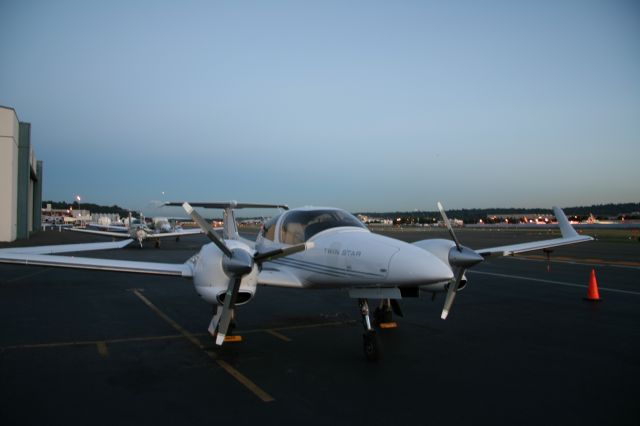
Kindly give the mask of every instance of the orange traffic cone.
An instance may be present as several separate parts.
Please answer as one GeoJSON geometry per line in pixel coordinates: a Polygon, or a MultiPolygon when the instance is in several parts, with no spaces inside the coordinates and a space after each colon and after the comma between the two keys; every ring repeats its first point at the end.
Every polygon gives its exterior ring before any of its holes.
{"type": "Polygon", "coordinates": [[[583,299],[590,301],[600,301],[603,299],[600,299],[598,289],[597,282],[595,274],[595,269],[592,269],[589,282],[587,296],[583,299]]]}

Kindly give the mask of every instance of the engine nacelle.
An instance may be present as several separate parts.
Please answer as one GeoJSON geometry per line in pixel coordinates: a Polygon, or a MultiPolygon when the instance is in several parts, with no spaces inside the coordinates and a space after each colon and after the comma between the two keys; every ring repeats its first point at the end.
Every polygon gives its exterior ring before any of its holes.
{"type": "MultiPolygon", "coordinates": [[[[421,291],[425,291],[429,292],[434,293],[446,292],[448,290],[449,286],[453,281],[449,281],[432,284],[427,285],[423,285],[419,287],[421,291]]],[[[460,291],[466,287],[467,281],[466,276],[464,273],[462,278],[457,291],[460,291]]]]}
{"type": "Polygon", "coordinates": [[[452,248],[456,246],[455,242],[451,240],[445,239],[429,239],[415,242],[413,244],[429,252],[446,264],[449,265],[449,253],[452,248]]]}
{"type": "MultiPolygon", "coordinates": [[[[452,248],[457,246],[454,241],[446,239],[429,239],[415,242],[413,244],[431,253],[444,263],[450,266],[449,259],[449,254],[452,248]]],[[[447,291],[451,281],[447,281],[438,283],[420,286],[420,290],[435,293],[447,291]]],[[[466,276],[464,273],[457,291],[460,291],[465,287],[467,282],[466,276]]]]}
{"type": "MultiPolygon", "coordinates": [[[[194,260],[193,273],[193,280],[195,288],[199,295],[207,302],[213,304],[223,304],[230,280],[223,268],[223,259],[224,255],[213,243],[209,243],[202,247],[202,248],[194,260]]],[[[258,266],[254,265],[252,271],[243,277],[237,297],[236,306],[244,304],[251,300],[255,294],[257,286],[258,266]]],[[[225,243],[231,250],[236,249],[246,250],[250,255],[253,251],[246,245],[241,242],[233,240],[226,240],[225,243]]]]}

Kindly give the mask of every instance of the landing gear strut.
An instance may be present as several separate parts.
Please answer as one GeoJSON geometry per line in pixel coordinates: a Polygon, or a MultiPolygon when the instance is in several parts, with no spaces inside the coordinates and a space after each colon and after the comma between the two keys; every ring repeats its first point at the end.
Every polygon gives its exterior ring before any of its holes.
{"type": "Polygon", "coordinates": [[[393,320],[393,313],[389,299],[381,299],[379,306],[375,309],[374,314],[374,322],[378,325],[385,323],[391,323],[393,320]]]}
{"type": "Polygon", "coordinates": [[[379,360],[380,356],[380,349],[377,335],[374,329],[372,328],[369,313],[369,308],[367,299],[358,299],[358,303],[360,308],[364,328],[363,341],[363,347],[365,358],[370,362],[375,362],[379,360]]]}

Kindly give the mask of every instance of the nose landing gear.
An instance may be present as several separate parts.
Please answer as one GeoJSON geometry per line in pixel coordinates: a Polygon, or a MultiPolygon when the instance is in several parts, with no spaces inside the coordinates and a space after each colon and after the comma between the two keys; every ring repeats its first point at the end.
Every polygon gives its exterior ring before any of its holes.
{"type": "Polygon", "coordinates": [[[361,312],[364,330],[363,339],[363,347],[365,358],[370,362],[375,362],[379,360],[381,355],[380,351],[380,347],[377,335],[374,329],[372,328],[369,313],[369,308],[367,299],[358,299],[358,302],[361,312]]]}

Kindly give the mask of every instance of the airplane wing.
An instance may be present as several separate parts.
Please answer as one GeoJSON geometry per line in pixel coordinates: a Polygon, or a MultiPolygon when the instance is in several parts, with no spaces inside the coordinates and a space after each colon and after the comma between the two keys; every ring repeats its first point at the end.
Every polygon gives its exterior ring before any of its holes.
{"type": "Polygon", "coordinates": [[[54,245],[38,246],[17,247],[0,249],[0,256],[5,253],[22,254],[50,254],[70,252],[75,252],[101,250],[119,249],[124,247],[133,241],[133,239],[127,239],[127,240],[115,242],[108,242],[77,244],[54,245]]]}
{"type": "Polygon", "coordinates": [[[151,234],[147,234],[147,238],[158,238],[177,237],[189,235],[202,234],[203,232],[202,230],[198,228],[199,229],[190,229],[177,232],[155,233],[151,234]]]}
{"type": "Polygon", "coordinates": [[[120,231],[124,232],[128,232],[128,227],[124,225],[112,225],[114,224],[106,225],[101,225],[97,223],[90,223],[86,224],[86,228],[98,230],[113,231],[117,232],[120,231]]]}
{"type": "Polygon", "coordinates": [[[258,276],[258,284],[261,285],[277,287],[296,288],[303,288],[304,286],[296,276],[288,271],[279,269],[275,264],[265,264],[258,276]]]}
{"type": "Polygon", "coordinates": [[[103,270],[123,272],[190,277],[194,274],[190,263],[176,264],[148,262],[131,261],[64,256],[21,253],[4,252],[0,252],[0,263],[70,268],[77,269],[103,270]]]}
{"type": "Polygon", "coordinates": [[[69,256],[50,255],[46,253],[76,252],[122,248],[134,240],[128,239],[123,241],[104,243],[73,244],[8,248],[0,250],[0,263],[29,265],[112,271],[189,277],[193,275],[192,265],[190,261],[181,264],[129,261],[69,256]]]}
{"type": "Polygon", "coordinates": [[[85,229],[75,228],[70,228],[67,230],[75,232],[80,232],[97,235],[109,236],[119,238],[130,238],[130,237],[129,233],[121,232],[102,231],[96,230],[85,229]]]}
{"type": "Polygon", "coordinates": [[[533,242],[503,246],[474,250],[485,258],[491,256],[508,256],[526,252],[572,244],[593,240],[590,236],[579,235],[570,224],[563,211],[558,207],[554,207],[553,209],[561,231],[562,238],[551,239],[533,242]]]}

